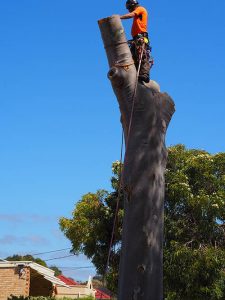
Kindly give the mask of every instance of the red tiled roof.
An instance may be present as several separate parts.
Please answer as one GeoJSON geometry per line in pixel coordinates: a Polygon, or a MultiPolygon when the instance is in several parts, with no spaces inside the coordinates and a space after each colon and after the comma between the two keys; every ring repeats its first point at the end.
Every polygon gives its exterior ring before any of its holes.
{"type": "Polygon", "coordinates": [[[66,284],[69,285],[73,286],[74,285],[78,285],[78,283],[72,279],[64,276],[65,275],[58,275],[57,278],[58,278],[66,284]]]}
{"type": "MultiPolygon", "coordinates": [[[[71,286],[80,285],[77,282],[72,279],[67,277],[63,275],[58,275],[57,278],[58,278],[66,284],[71,286]]],[[[107,299],[111,299],[110,295],[107,294],[99,289],[95,289],[96,291],[95,295],[95,299],[100,299],[104,300],[107,299]]]]}
{"type": "Polygon", "coordinates": [[[103,299],[101,300],[107,299],[111,299],[111,297],[105,293],[98,289],[94,289],[96,290],[95,297],[95,299],[103,299]]]}

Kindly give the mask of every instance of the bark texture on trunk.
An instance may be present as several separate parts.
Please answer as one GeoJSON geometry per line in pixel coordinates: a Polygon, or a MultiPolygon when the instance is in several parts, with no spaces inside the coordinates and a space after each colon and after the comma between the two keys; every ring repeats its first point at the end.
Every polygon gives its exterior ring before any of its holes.
{"type": "Polygon", "coordinates": [[[122,116],[122,125],[124,129],[126,143],[126,151],[123,174],[123,185],[126,195],[122,242],[122,251],[120,264],[118,298],[120,300],[163,300],[163,217],[164,195],[164,175],[167,157],[167,151],[165,145],[165,134],[174,111],[174,102],[167,94],[158,92],[154,85],[146,86],[138,83],[130,133],[128,138],[128,129],[131,116],[133,98],[136,81],[136,70],[120,18],[116,15],[98,21],[110,68],[108,75],[117,98],[122,116]]]}

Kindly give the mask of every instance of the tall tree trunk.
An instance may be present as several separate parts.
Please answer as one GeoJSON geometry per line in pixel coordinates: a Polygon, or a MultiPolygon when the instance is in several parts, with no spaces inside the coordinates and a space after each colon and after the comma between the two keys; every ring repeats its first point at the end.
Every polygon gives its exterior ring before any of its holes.
{"type": "Polygon", "coordinates": [[[117,98],[122,116],[122,124],[124,131],[126,143],[126,152],[123,173],[123,186],[126,194],[125,205],[125,212],[122,237],[122,251],[120,264],[119,277],[118,300],[163,300],[163,218],[164,196],[164,175],[167,157],[167,151],[165,145],[165,136],[168,125],[174,112],[174,101],[165,93],[161,93],[152,88],[138,83],[137,88],[130,132],[128,137],[128,130],[130,122],[137,73],[127,41],[121,21],[119,16],[115,15],[98,21],[107,55],[110,68],[108,75],[117,98]]]}

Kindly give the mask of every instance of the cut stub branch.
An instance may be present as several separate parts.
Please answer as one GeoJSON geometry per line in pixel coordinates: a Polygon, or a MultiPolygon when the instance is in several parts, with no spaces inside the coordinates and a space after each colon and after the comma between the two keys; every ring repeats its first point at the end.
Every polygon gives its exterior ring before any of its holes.
{"type": "Polygon", "coordinates": [[[167,151],[165,145],[165,136],[168,125],[175,110],[173,100],[165,93],[160,93],[156,84],[143,85],[138,83],[136,93],[135,92],[137,73],[119,15],[109,17],[98,21],[110,68],[108,75],[119,104],[126,143],[126,150],[122,180],[123,187],[125,191],[125,212],[122,237],[122,251],[120,264],[119,277],[118,300],[163,300],[163,220],[164,198],[164,175],[167,157],[167,151]],[[131,117],[132,119],[130,130],[128,130],[131,117]],[[134,99],[134,108],[131,114],[134,99]]]}

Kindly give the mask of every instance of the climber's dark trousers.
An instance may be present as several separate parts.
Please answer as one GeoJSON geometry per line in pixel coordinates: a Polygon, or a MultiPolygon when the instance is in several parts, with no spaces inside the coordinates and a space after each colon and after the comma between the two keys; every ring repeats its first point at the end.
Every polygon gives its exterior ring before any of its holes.
{"type": "MultiPolygon", "coordinates": [[[[149,75],[151,66],[150,63],[150,48],[149,44],[145,43],[144,48],[141,65],[140,68],[139,76],[139,80],[142,81],[149,82],[149,75]]],[[[136,68],[138,71],[139,61],[139,55],[140,55],[136,45],[135,44],[133,42],[130,48],[136,68]]]]}

